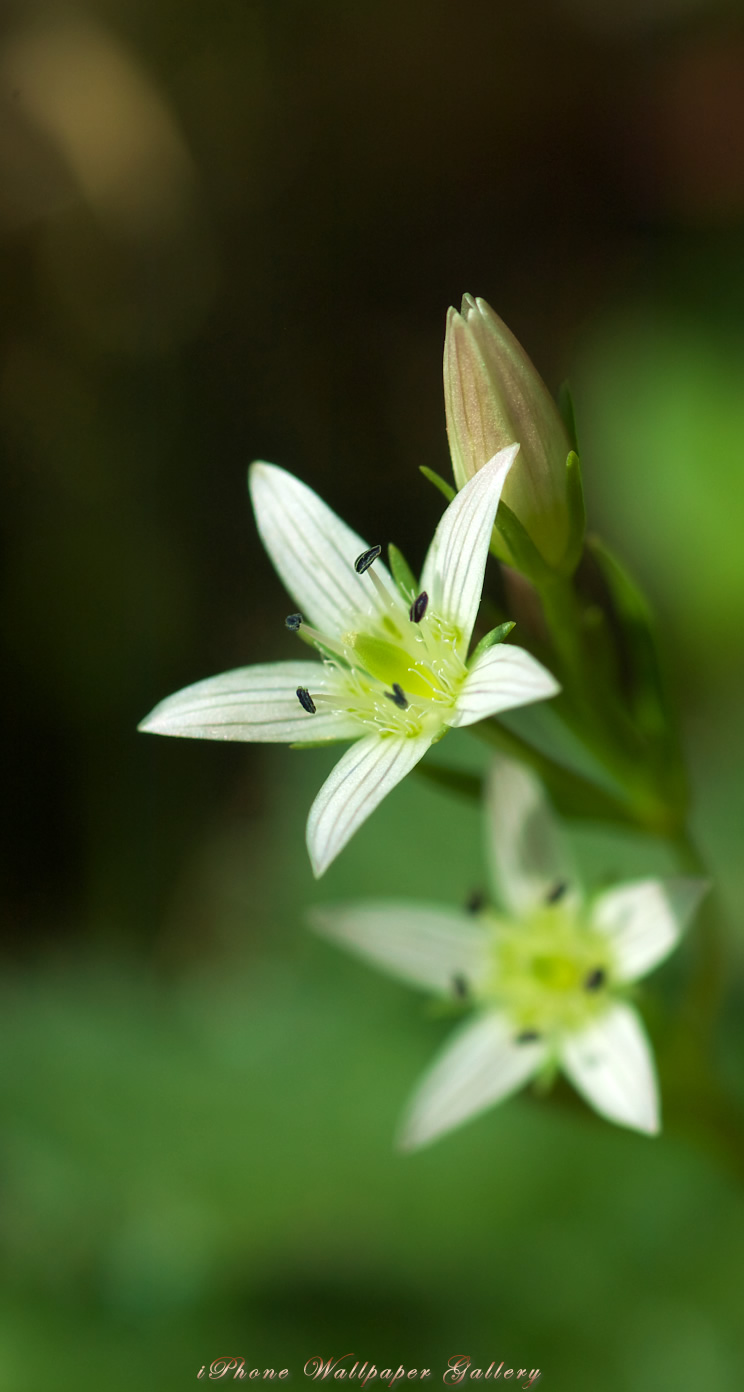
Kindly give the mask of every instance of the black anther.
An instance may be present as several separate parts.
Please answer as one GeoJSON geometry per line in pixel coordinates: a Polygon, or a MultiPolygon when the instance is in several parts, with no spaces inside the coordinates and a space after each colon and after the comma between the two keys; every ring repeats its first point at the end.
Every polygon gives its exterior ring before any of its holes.
{"type": "Polygon", "coordinates": [[[469,896],[466,902],[465,907],[466,911],[473,914],[480,912],[485,903],[485,894],[480,890],[474,890],[469,896]]]}
{"type": "Polygon", "coordinates": [[[556,904],[563,898],[567,891],[569,885],[565,882],[559,882],[553,886],[546,896],[546,903],[551,904],[556,904]]]}
{"type": "Polygon", "coordinates": [[[297,612],[286,617],[285,622],[286,628],[294,632],[298,631],[303,621],[303,616],[297,612]]]}
{"type": "Polygon", "coordinates": [[[468,988],[468,984],[466,978],[462,975],[457,974],[452,977],[452,986],[454,994],[459,1000],[463,1000],[467,999],[469,993],[468,988]]]}
{"type": "Polygon", "coordinates": [[[369,568],[380,555],[382,550],[382,545],[377,545],[363,552],[355,561],[354,566],[357,573],[361,575],[369,568]]]}
{"type": "Polygon", "coordinates": [[[316,713],[316,707],[314,702],[307,689],[302,687],[297,687],[296,694],[299,701],[304,710],[310,714],[316,713]]]}
{"type": "Polygon", "coordinates": [[[516,1038],[516,1042],[519,1044],[524,1044],[538,1041],[540,1038],[540,1034],[534,1030],[527,1029],[521,1032],[516,1038]]]}
{"type": "Polygon", "coordinates": [[[392,683],[392,692],[384,692],[385,696],[393,702],[398,707],[403,710],[407,709],[409,704],[405,695],[401,687],[398,683],[392,683]]]}
{"type": "Polygon", "coordinates": [[[585,989],[589,991],[597,991],[605,984],[606,978],[606,972],[603,968],[599,967],[592,970],[586,977],[583,984],[585,989]]]}
{"type": "Polygon", "coordinates": [[[409,612],[410,621],[417,624],[420,623],[426,612],[428,604],[428,594],[425,592],[421,592],[412,603],[409,612]]]}

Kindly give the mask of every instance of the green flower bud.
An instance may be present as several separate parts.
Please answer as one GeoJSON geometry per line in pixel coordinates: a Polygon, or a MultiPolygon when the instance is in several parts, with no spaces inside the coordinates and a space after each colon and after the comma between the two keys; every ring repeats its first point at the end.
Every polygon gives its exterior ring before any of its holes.
{"type": "MultiPolygon", "coordinates": [[[[524,350],[507,327],[485,301],[465,294],[459,314],[453,307],[448,312],[444,356],[444,385],[447,428],[455,481],[459,489],[506,444],[518,442],[521,449],[506,481],[502,497],[549,566],[561,566],[574,542],[567,478],[567,459],[573,446],[555,402],[524,350]]],[[[503,540],[503,559],[514,560],[503,540]]]]}

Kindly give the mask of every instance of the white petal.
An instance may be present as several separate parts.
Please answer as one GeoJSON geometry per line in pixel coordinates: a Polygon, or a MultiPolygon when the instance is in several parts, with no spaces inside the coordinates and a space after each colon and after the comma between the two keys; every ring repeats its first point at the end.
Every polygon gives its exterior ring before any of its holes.
{"type": "Polygon", "coordinates": [[[479,985],[488,976],[490,964],[489,934],[464,914],[419,904],[391,903],[360,903],[345,907],[324,907],[311,910],[310,923],[316,931],[387,971],[392,975],[418,986],[428,987],[451,996],[459,977],[468,988],[479,985]]]}
{"type": "MultiPolygon", "coordinates": [[[[281,468],[261,461],[252,464],[249,471],[249,486],[259,532],[265,547],[281,579],[305,618],[329,637],[336,637],[352,628],[356,617],[370,614],[379,608],[379,600],[370,577],[356,574],[354,562],[369,545],[333,512],[312,489],[281,468]]],[[[386,566],[379,559],[375,564],[375,571],[401,610],[405,608],[386,566]]]]}
{"type": "Polygon", "coordinates": [[[643,976],[658,964],[673,950],[709,887],[704,880],[679,878],[663,880],[652,879],[625,884],[600,895],[593,906],[592,922],[611,938],[616,958],[616,969],[612,976],[618,981],[631,981],[643,976]]]}
{"type": "Polygon", "coordinates": [[[307,847],[316,877],[321,876],[358,828],[385,797],[421,759],[431,744],[431,737],[405,738],[372,734],[362,739],[344,754],[321,788],[310,810],[306,832],[307,847]]]}
{"type": "Polygon", "coordinates": [[[482,467],[449,504],[438,525],[423,567],[421,588],[428,593],[432,608],[463,634],[463,648],[467,647],[478,610],[492,530],[504,482],[518,450],[518,445],[508,445],[482,467]]]}
{"type": "Polygon", "coordinates": [[[317,740],[358,738],[364,726],[351,716],[318,709],[314,715],[302,709],[296,693],[297,687],[304,687],[317,697],[324,693],[334,698],[334,676],[321,662],[299,661],[256,665],[227,672],[191,685],[160,702],[138,727],[143,732],[206,739],[265,742],[313,742],[317,740]]]}
{"type": "Polygon", "coordinates": [[[596,1022],[578,1034],[568,1037],[561,1046],[560,1061],[565,1071],[577,1089],[597,1112],[615,1122],[651,1134],[657,1133],[660,1128],[658,1090],[652,1053],[641,1022],[636,1012],[625,1004],[616,1003],[596,1022]]]}
{"type": "Polygon", "coordinates": [[[470,669],[457,699],[454,718],[450,723],[457,726],[466,726],[504,711],[555,696],[561,688],[551,673],[526,651],[514,645],[501,643],[490,648],[477,659],[470,669]]]}
{"type": "Polygon", "coordinates": [[[514,1025],[498,1012],[490,1012],[466,1024],[444,1048],[414,1095],[403,1123],[399,1144],[406,1150],[424,1145],[516,1091],[539,1069],[546,1056],[546,1045],[538,1041],[516,1044],[514,1025]]]}
{"type": "Polygon", "coordinates": [[[513,760],[498,755],[492,762],[487,785],[487,851],[493,874],[494,886],[507,909],[519,919],[544,903],[563,886],[561,903],[578,906],[580,893],[574,867],[540,780],[527,768],[513,760]]]}

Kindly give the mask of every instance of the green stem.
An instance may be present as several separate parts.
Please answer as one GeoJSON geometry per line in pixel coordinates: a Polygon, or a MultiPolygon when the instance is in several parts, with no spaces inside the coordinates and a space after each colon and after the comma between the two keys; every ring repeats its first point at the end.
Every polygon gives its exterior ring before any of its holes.
{"type": "Polygon", "coordinates": [[[582,622],[580,603],[570,580],[557,575],[541,585],[539,591],[544,614],[558,659],[564,685],[576,724],[609,768],[620,776],[623,782],[638,783],[637,761],[628,759],[626,750],[639,753],[638,741],[628,721],[624,720],[617,706],[617,697],[602,678],[587,654],[582,622]]]}
{"type": "Polygon", "coordinates": [[[620,706],[616,694],[587,650],[583,628],[581,606],[570,579],[556,574],[541,579],[537,587],[556,656],[564,695],[559,698],[563,719],[622,788],[633,811],[632,821],[654,833],[673,837],[679,833],[680,810],[678,797],[665,796],[658,787],[658,771],[645,745],[620,706]]]}
{"type": "MultiPolygon", "coordinates": [[[[619,700],[611,666],[597,659],[586,625],[588,615],[571,578],[551,573],[530,551],[514,518],[504,515],[513,549],[520,545],[528,563],[520,568],[530,577],[540,599],[563,692],[555,703],[562,717],[622,789],[627,805],[607,796],[617,809],[614,817],[668,837],[685,872],[708,879],[707,867],[685,824],[687,800],[681,752],[674,733],[644,734],[619,700]]],[[[667,1125],[715,1153],[739,1180],[744,1180],[744,1117],[722,1090],[712,1066],[713,1034],[726,981],[726,941],[719,903],[713,893],[703,902],[693,940],[695,954],[679,1013],[660,1059],[667,1125]]],[[[589,810],[588,785],[541,755],[493,722],[486,722],[475,732],[533,767],[541,776],[560,811],[563,796],[589,810]]]]}

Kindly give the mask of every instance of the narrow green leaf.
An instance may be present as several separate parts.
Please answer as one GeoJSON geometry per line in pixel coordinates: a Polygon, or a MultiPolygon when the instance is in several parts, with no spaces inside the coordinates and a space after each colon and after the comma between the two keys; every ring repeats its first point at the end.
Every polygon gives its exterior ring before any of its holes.
{"type": "Polygon", "coordinates": [[[474,735],[494,747],[526,764],[540,776],[556,809],[561,815],[573,819],[598,820],[620,825],[639,825],[639,820],[631,807],[584,776],[554,761],[496,719],[489,719],[470,726],[474,735]]]}
{"type": "Polygon", "coordinates": [[[616,558],[598,538],[591,537],[588,545],[608,586],[621,646],[620,676],[627,693],[633,715],[640,728],[653,739],[665,739],[673,726],[660,671],[652,616],[644,595],[616,558]]]}
{"type": "Polygon", "coordinates": [[[585,535],[586,519],[581,466],[578,454],[573,451],[568,456],[566,463],[566,496],[569,515],[569,535],[565,553],[560,568],[564,575],[570,576],[576,568],[583,552],[585,535]]]}
{"type": "Polygon", "coordinates": [[[618,825],[638,825],[638,820],[628,806],[586,779],[561,768],[556,767],[540,771],[556,809],[567,818],[591,821],[595,820],[618,825]]]}
{"type": "Polygon", "coordinates": [[[558,397],[558,407],[574,451],[578,454],[579,450],[574,404],[571,390],[568,381],[564,381],[559,388],[558,397]]]}
{"type": "Polygon", "coordinates": [[[502,500],[499,505],[496,520],[496,529],[508,548],[514,567],[537,585],[550,580],[554,573],[544,560],[516,515],[502,500]]]}
{"type": "Polygon", "coordinates": [[[470,658],[470,662],[474,662],[485,652],[493,646],[503,641],[515,627],[514,621],[508,621],[499,625],[484,636],[477,645],[470,658]]]}
{"type": "Polygon", "coordinates": [[[434,471],[425,466],[419,466],[420,470],[424,477],[436,487],[441,492],[449,503],[455,496],[456,491],[454,487],[434,471]]]}
{"type": "Polygon", "coordinates": [[[400,592],[407,601],[411,601],[418,595],[418,586],[415,576],[400,550],[392,543],[388,544],[388,555],[391,572],[400,592]]]}

